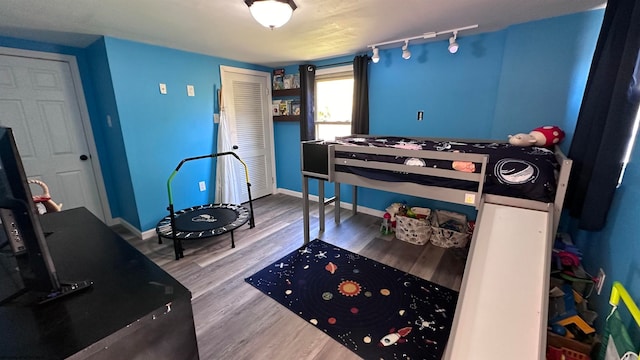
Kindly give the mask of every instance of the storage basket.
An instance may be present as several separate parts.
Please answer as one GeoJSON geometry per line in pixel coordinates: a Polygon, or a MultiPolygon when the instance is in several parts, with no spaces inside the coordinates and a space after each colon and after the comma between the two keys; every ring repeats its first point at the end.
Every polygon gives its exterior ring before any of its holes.
{"type": "Polygon", "coordinates": [[[396,238],[403,241],[418,245],[425,245],[430,239],[432,230],[430,216],[431,214],[429,209],[421,208],[421,215],[425,216],[421,218],[414,218],[403,216],[396,216],[396,238]]]}
{"type": "Polygon", "coordinates": [[[443,210],[435,210],[435,211],[432,217],[432,230],[430,239],[431,243],[437,246],[447,248],[465,248],[469,239],[469,235],[467,229],[467,222],[466,215],[454,212],[443,210]]]}

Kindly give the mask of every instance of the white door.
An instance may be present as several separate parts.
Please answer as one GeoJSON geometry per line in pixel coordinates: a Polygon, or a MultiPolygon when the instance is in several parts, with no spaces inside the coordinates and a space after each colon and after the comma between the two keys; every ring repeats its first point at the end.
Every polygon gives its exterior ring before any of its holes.
{"type": "MultiPolygon", "coordinates": [[[[247,164],[251,186],[252,198],[257,198],[274,193],[274,166],[273,127],[271,112],[270,73],[265,72],[221,66],[222,94],[228,120],[235,136],[233,140],[238,147],[234,152],[247,164]]],[[[248,201],[244,171],[241,171],[241,191],[243,202],[248,201]]]]}
{"type": "MultiPolygon", "coordinates": [[[[81,116],[81,111],[69,61],[53,60],[14,55],[0,54],[0,125],[12,128],[23,163],[27,177],[44,181],[48,185],[53,201],[63,204],[63,210],[79,207],[85,207],[104,221],[104,212],[93,169],[92,158],[81,116]]],[[[33,184],[31,188],[34,194],[41,194],[41,189],[33,184]]]]}

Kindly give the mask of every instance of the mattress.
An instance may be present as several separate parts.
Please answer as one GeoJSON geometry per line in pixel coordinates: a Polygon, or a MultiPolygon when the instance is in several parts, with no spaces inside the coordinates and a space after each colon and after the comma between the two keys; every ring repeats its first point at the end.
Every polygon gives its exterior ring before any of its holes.
{"type": "Polygon", "coordinates": [[[370,137],[349,137],[336,140],[335,144],[354,146],[354,151],[335,151],[336,164],[335,171],[351,173],[372,179],[391,182],[409,182],[426,185],[476,191],[478,186],[477,182],[402,172],[341,165],[338,159],[343,158],[436,168],[469,172],[480,172],[480,164],[465,162],[435,159],[417,156],[398,156],[385,154],[384,148],[377,154],[358,152],[357,147],[395,148],[409,150],[425,150],[443,152],[483,154],[489,155],[484,188],[484,193],[527,199],[544,202],[554,202],[558,172],[560,167],[552,150],[541,147],[520,147],[505,143],[448,141],[444,140],[415,139],[405,137],[374,136],[370,137]]]}

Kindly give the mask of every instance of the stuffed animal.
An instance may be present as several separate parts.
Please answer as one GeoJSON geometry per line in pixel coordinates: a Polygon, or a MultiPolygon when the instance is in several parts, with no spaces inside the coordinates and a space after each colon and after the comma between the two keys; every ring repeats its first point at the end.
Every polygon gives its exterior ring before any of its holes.
{"type": "Polygon", "coordinates": [[[533,135],[529,134],[520,133],[513,135],[509,135],[509,142],[511,145],[524,147],[536,145],[536,139],[533,135]]]}
{"type": "Polygon", "coordinates": [[[543,126],[535,129],[527,134],[521,133],[514,135],[509,135],[509,143],[515,146],[520,146],[524,147],[529,146],[538,146],[549,147],[557,144],[564,139],[566,133],[556,126],[543,126]]]}
{"type": "Polygon", "coordinates": [[[565,135],[563,130],[556,126],[543,126],[537,128],[529,133],[534,137],[535,137],[537,146],[546,146],[544,147],[552,146],[559,143],[564,139],[565,135]]]}

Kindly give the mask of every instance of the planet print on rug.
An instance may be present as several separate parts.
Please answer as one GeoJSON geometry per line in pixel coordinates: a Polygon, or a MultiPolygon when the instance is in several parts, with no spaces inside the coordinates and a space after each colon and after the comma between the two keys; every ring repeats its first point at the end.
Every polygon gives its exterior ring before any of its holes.
{"type": "Polygon", "coordinates": [[[249,283],[337,341],[364,359],[441,359],[449,336],[458,297],[457,292],[315,238],[308,244],[267,266],[244,280],[249,283]]]}

